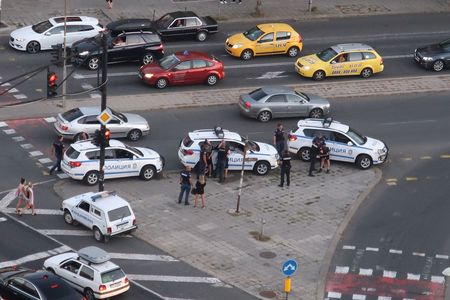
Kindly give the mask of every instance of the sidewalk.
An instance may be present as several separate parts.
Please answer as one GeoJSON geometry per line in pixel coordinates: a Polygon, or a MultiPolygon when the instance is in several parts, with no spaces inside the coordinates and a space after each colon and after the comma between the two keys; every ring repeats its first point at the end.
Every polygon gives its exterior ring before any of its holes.
{"type": "MultiPolygon", "coordinates": [[[[179,191],[179,173],[166,173],[163,178],[144,183],[136,178],[106,181],[106,190],[115,190],[130,201],[138,221],[139,228],[134,234],[174,256],[228,283],[236,286],[262,299],[284,299],[281,264],[291,257],[299,262],[299,270],[292,278],[292,292],[289,298],[306,300],[323,299],[324,280],[332,254],[343,230],[364,197],[381,178],[381,172],[376,168],[362,172],[349,164],[333,164],[331,174],[320,173],[315,177],[306,177],[308,165],[295,159],[293,163],[290,188],[279,188],[279,170],[274,170],[266,176],[257,176],[246,172],[241,200],[241,214],[233,214],[236,207],[239,172],[233,172],[225,185],[218,184],[216,179],[209,179],[206,186],[206,209],[176,204],[179,191]],[[261,231],[262,221],[264,219],[263,236],[269,237],[267,241],[256,240],[261,231]]],[[[55,184],[55,191],[62,199],[91,190],[96,191],[97,187],[87,188],[81,183],[68,179],[55,184]]]]}

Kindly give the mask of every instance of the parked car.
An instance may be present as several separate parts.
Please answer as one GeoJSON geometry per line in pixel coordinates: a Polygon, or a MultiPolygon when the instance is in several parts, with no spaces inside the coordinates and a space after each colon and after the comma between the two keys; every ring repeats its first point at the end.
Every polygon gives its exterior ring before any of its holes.
{"type": "Polygon", "coordinates": [[[439,43],[417,48],[414,53],[414,58],[417,63],[426,69],[429,69],[438,72],[442,71],[445,68],[450,68],[450,38],[439,43]]]}
{"type": "Polygon", "coordinates": [[[153,23],[153,28],[162,38],[175,37],[195,37],[197,40],[202,42],[206,40],[209,34],[213,34],[218,32],[218,26],[216,20],[209,16],[204,17],[200,17],[191,11],[176,11],[164,15],[159,19],[153,23]]]}
{"type": "MultiPolygon", "coordinates": [[[[34,54],[42,50],[48,50],[58,44],[63,44],[64,40],[64,16],[54,17],[31,26],[27,26],[11,31],[9,43],[12,48],[34,54]]],[[[95,37],[103,29],[96,18],[81,16],[67,16],[67,26],[66,43],[67,47],[71,47],[73,43],[86,38],[95,37]]]]}
{"type": "Polygon", "coordinates": [[[115,37],[122,33],[127,32],[137,32],[141,31],[152,32],[153,30],[152,25],[152,21],[149,19],[145,19],[124,19],[108,23],[105,27],[110,33],[111,37],[115,37]]]}
{"type": "MultiPolygon", "coordinates": [[[[164,53],[164,49],[160,37],[156,34],[149,32],[126,32],[120,34],[116,37],[108,40],[108,63],[112,63],[132,61],[138,61],[145,65],[163,57],[164,53]]],[[[85,66],[91,70],[97,70],[99,67],[102,54],[102,50],[96,38],[91,38],[74,43],[72,50],[71,49],[74,63],[85,66]]]]}
{"type": "Polygon", "coordinates": [[[330,113],[330,105],[329,101],[313,94],[307,94],[296,91],[292,88],[283,86],[267,86],[255,90],[249,93],[240,96],[239,105],[241,113],[249,117],[255,118],[262,122],[267,122],[273,118],[286,117],[302,117],[321,118],[330,113]]]}
{"type": "Polygon", "coordinates": [[[139,76],[142,81],[157,88],[162,89],[170,85],[193,84],[205,83],[210,86],[214,85],[220,80],[224,78],[225,74],[223,64],[214,56],[199,52],[183,51],[167,56],[157,62],[142,66],[139,71],[139,76]]]}
{"type": "Polygon", "coordinates": [[[11,300],[86,300],[86,299],[59,277],[50,272],[43,270],[32,270],[22,267],[9,267],[0,269],[0,298],[11,300]]]}
{"type": "MultiPolygon", "coordinates": [[[[101,112],[100,107],[96,106],[91,107],[78,107],[57,115],[54,125],[54,129],[57,134],[62,136],[67,139],[77,141],[81,138],[81,133],[87,133],[88,135],[92,135],[99,129],[101,124],[97,117],[101,112]]],[[[143,136],[149,134],[150,127],[146,119],[139,115],[130,113],[121,113],[109,108],[107,108],[112,118],[107,125],[107,127],[111,132],[111,137],[116,138],[125,137],[132,141],[137,141],[143,136]]]]}
{"type": "Polygon", "coordinates": [[[124,293],[129,290],[130,286],[129,280],[121,268],[110,260],[110,256],[103,250],[94,246],[89,246],[79,250],[78,252],[70,252],[59,254],[49,258],[44,261],[44,268],[49,271],[59,276],[74,288],[85,295],[87,300],[102,299],[106,299],[124,293]]]}

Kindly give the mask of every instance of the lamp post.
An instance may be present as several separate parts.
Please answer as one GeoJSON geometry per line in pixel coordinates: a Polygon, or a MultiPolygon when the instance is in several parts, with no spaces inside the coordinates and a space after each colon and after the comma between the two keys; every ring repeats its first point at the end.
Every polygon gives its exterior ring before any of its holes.
{"type": "MultiPolygon", "coordinates": [[[[64,5],[64,31],[63,50],[63,79],[65,79],[67,75],[66,57],[67,57],[66,45],[67,41],[67,0],[65,0],[64,5]]],[[[66,107],[66,80],[63,81],[62,92],[63,94],[61,106],[64,108],[66,107]]]]}
{"type": "Polygon", "coordinates": [[[243,154],[242,166],[241,170],[239,188],[237,202],[235,213],[238,214],[239,214],[240,210],[240,202],[242,191],[243,184],[244,174],[245,163],[247,158],[247,152],[255,149],[253,147],[248,141],[248,139],[246,136],[245,141],[245,142],[243,154]]]}

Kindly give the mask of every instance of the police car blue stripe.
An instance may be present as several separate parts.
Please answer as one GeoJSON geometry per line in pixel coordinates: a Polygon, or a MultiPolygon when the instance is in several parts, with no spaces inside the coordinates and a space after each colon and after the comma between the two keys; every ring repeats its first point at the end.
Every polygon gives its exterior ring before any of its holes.
{"type": "MultiPolygon", "coordinates": [[[[362,149],[372,151],[373,149],[360,146],[356,145],[354,145],[350,146],[345,143],[343,143],[335,141],[326,140],[326,142],[333,143],[346,146],[349,147],[353,147],[362,149]]],[[[294,136],[302,138],[311,140],[313,139],[312,137],[304,136],[296,134],[294,136]]]]}

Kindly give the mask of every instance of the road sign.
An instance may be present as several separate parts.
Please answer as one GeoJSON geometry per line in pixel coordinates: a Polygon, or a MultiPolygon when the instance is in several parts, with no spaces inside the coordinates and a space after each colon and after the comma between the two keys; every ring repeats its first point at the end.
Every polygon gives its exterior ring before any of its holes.
{"type": "Polygon", "coordinates": [[[109,110],[110,109],[106,109],[100,113],[101,114],[97,116],[97,119],[104,125],[106,125],[112,118],[112,116],[109,110]]]}
{"type": "Polygon", "coordinates": [[[298,263],[294,260],[292,259],[285,261],[282,267],[282,271],[285,276],[289,276],[293,275],[296,271],[298,267],[298,263]]]}

